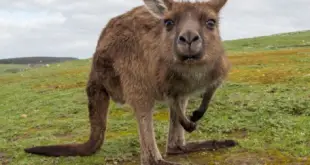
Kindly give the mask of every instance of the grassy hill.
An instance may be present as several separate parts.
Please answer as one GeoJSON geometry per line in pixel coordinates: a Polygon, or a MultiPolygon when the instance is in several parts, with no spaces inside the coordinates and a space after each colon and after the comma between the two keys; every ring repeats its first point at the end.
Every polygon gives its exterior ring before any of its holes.
{"type": "MultiPolygon", "coordinates": [[[[200,139],[234,139],[239,142],[240,146],[230,149],[197,153],[183,156],[169,157],[167,159],[181,162],[185,165],[196,164],[200,165],[207,164],[236,165],[245,164],[249,165],[282,164],[310,164],[310,64],[309,31],[230,41],[225,42],[233,67],[225,84],[217,92],[211,104],[208,112],[201,121],[197,131],[186,135],[188,141],[200,139]]],[[[37,68],[15,74],[3,73],[0,77],[1,88],[0,97],[0,164],[23,165],[43,164],[48,165],[64,165],[107,164],[136,164],[139,159],[139,144],[135,119],[131,110],[128,106],[121,108],[112,103],[110,108],[106,141],[98,153],[90,157],[58,158],[52,158],[29,155],[23,152],[24,148],[34,145],[41,145],[78,142],[83,142],[88,138],[89,130],[86,94],[84,89],[90,67],[91,60],[78,60],[61,63],[60,65],[53,64],[48,68],[37,68]]],[[[154,115],[158,143],[163,154],[168,130],[168,108],[164,105],[157,105],[157,109],[154,115]]],[[[190,100],[188,111],[189,113],[196,107],[200,101],[198,97],[190,100]]]]}
{"type": "Polygon", "coordinates": [[[264,36],[235,40],[225,41],[225,46],[227,50],[231,52],[252,51],[260,51],[285,49],[304,48],[310,48],[310,30],[308,31],[303,31],[284,33],[276,34],[268,36],[264,36]]]}
{"type": "Polygon", "coordinates": [[[78,60],[77,58],[65,57],[19,57],[21,58],[16,58],[0,59],[0,75],[4,73],[15,73],[22,72],[29,69],[45,66],[45,64],[51,64],[64,62],[69,61],[78,60]]]}

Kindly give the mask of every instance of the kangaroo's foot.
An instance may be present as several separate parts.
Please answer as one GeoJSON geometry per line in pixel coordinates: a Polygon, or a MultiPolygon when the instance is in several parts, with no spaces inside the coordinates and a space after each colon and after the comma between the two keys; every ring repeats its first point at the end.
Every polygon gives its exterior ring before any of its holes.
{"type": "Polygon", "coordinates": [[[215,140],[210,140],[208,141],[194,142],[188,143],[182,146],[177,146],[173,148],[168,148],[166,154],[169,155],[173,155],[186,154],[194,152],[215,150],[223,148],[230,148],[235,146],[239,144],[236,141],[232,140],[217,141],[215,140]]]}

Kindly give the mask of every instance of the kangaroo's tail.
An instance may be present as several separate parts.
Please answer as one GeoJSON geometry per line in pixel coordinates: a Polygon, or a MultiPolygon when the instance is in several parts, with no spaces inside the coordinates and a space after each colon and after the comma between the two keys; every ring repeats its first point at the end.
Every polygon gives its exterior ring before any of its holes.
{"type": "Polygon", "coordinates": [[[109,103],[110,98],[104,87],[102,85],[98,85],[98,83],[88,83],[87,92],[88,98],[89,120],[90,120],[91,132],[88,141],[84,143],[80,144],[67,144],[61,145],[39,146],[25,149],[25,152],[35,154],[47,156],[88,156],[93,154],[100,148],[104,141],[106,128],[107,118],[109,103]]]}

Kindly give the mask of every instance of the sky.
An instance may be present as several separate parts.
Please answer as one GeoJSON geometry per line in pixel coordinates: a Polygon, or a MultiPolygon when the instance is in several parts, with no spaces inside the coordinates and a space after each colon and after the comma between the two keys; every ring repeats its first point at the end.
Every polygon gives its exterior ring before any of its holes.
{"type": "MultiPolygon", "coordinates": [[[[138,5],[143,5],[143,0],[92,0],[88,2],[84,0],[0,0],[0,59],[5,58],[19,57],[38,56],[73,57],[83,59],[92,57],[96,44],[97,40],[102,29],[111,18],[129,10],[138,5]]],[[[221,12],[221,35],[224,40],[228,40],[258,36],[268,35],[278,33],[310,29],[310,0],[229,0],[221,12]]]]}

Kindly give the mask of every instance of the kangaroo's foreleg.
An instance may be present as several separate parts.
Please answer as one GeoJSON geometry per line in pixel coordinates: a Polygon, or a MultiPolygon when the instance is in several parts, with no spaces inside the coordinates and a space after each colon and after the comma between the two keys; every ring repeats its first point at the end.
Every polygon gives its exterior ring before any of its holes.
{"type": "Polygon", "coordinates": [[[203,117],[207,110],[209,106],[209,104],[216,90],[216,88],[214,87],[209,87],[211,88],[206,88],[208,89],[204,92],[202,101],[201,102],[199,108],[196,109],[192,114],[192,116],[190,116],[190,120],[193,122],[197,122],[198,121],[203,117]]]}
{"type": "Polygon", "coordinates": [[[177,98],[170,102],[170,122],[168,138],[166,151],[167,155],[183,154],[188,153],[200,151],[211,150],[222,148],[227,148],[236,146],[238,143],[232,140],[217,141],[215,140],[191,142],[187,143],[184,137],[184,128],[185,130],[189,127],[183,124],[194,125],[196,124],[192,121],[197,121],[203,116],[207,109],[210,101],[216,89],[209,89],[204,93],[203,100],[200,106],[193,114],[190,122],[185,116],[186,109],[187,103],[187,99],[181,98],[177,98]]]}
{"type": "MultiPolygon", "coordinates": [[[[196,129],[196,125],[195,122],[190,121],[186,115],[185,114],[185,110],[187,105],[188,99],[189,98],[181,97],[177,96],[177,97],[172,98],[169,103],[170,105],[171,112],[170,112],[172,116],[175,121],[172,122],[179,122],[184,129],[188,132],[191,132],[195,130],[196,129]]],[[[176,125],[175,123],[174,125],[176,125]]]]}
{"type": "Polygon", "coordinates": [[[170,102],[171,107],[172,111],[176,112],[176,115],[178,115],[180,123],[184,129],[188,132],[191,132],[195,130],[196,128],[196,122],[200,120],[203,117],[207,110],[210,102],[216,90],[216,88],[214,87],[209,87],[211,88],[207,88],[203,95],[203,98],[200,104],[199,108],[196,109],[189,118],[185,115],[185,110],[181,110],[183,109],[186,109],[187,103],[187,98],[177,97],[173,98],[170,102]],[[181,107],[185,105],[185,108],[183,107],[181,107]]]}

